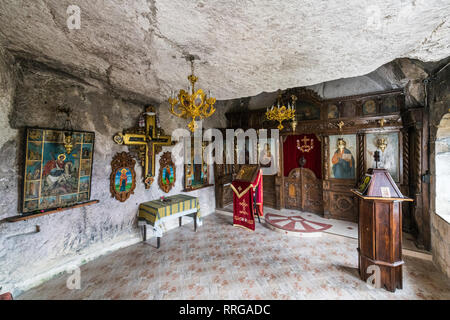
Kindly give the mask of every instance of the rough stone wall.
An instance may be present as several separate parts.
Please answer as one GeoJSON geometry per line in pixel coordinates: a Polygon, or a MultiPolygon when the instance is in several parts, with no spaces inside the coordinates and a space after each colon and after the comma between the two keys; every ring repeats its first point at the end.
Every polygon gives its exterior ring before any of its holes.
{"type": "MultiPolygon", "coordinates": [[[[441,201],[436,193],[444,191],[436,188],[436,179],[442,178],[441,174],[441,170],[436,171],[436,158],[449,152],[443,145],[450,135],[449,128],[439,128],[445,115],[450,113],[450,67],[448,66],[436,74],[431,80],[429,87],[430,119],[430,147],[431,189],[431,193],[430,197],[431,201],[430,212],[431,216],[431,237],[433,260],[440,270],[450,278],[450,221],[443,218],[438,214],[443,214],[443,212],[436,213],[436,201],[441,201]],[[447,135],[447,139],[443,138],[447,135]],[[441,132],[447,130],[446,132],[441,132]]],[[[450,166],[447,166],[447,170],[450,170],[450,166]]]]}
{"type": "MultiPolygon", "coordinates": [[[[65,121],[56,111],[57,106],[64,105],[71,107],[73,111],[72,122],[74,129],[95,131],[95,143],[91,199],[99,199],[101,203],[20,222],[0,224],[0,283],[1,291],[12,291],[14,295],[56,274],[67,270],[109,251],[138,242],[141,238],[137,225],[136,214],[139,203],[161,197],[163,193],[155,181],[149,191],[143,187],[141,166],[136,165],[137,182],[135,192],[126,202],[122,203],[112,198],[109,189],[110,163],[115,152],[127,151],[128,147],[115,144],[112,139],[114,134],[137,124],[138,116],[143,110],[144,103],[123,101],[101,86],[94,86],[58,71],[46,69],[41,65],[21,60],[16,66],[13,58],[0,50],[0,111],[2,115],[0,125],[0,193],[2,194],[0,220],[18,214],[18,198],[22,172],[22,153],[24,126],[33,126],[61,128],[65,121]],[[40,232],[36,233],[36,225],[40,225],[40,232]]],[[[163,147],[163,151],[172,150],[177,176],[175,187],[167,195],[180,193],[183,188],[184,162],[181,142],[172,147],[163,147]]],[[[200,197],[202,215],[213,213],[215,206],[214,187],[208,187],[188,194],[200,197]]],[[[156,109],[161,116],[161,125],[167,133],[178,127],[186,127],[187,121],[168,115],[165,104],[156,109]]],[[[205,122],[205,126],[221,126],[221,119],[217,118],[205,122]]],[[[161,152],[156,159],[156,172],[158,175],[161,152]]],[[[170,229],[178,225],[176,220],[164,227],[170,229]]],[[[185,218],[184,223],[190,223],[191,219],[185,218]]]]}
{"type": "MultiPolygon", "coordinates": [[[[397,59],[380,67],[374,71],[366,75],[335,80],[304,87],[315,91],[322,99],[330,99],[340,97],[370,93],[380,91],[404,88],[405,92],[406,106],[411,107],[423,106],[425,101],[423,81],[428,75],[431,64],[422,63],[421,61],[408,59],[397,59]]],[[[257,95],[240,99],[226,100],[232,102],[232,108],[238,108],[241,100],[247,105],[250,110],[264,109],[277,101],[277,91],[273,92],[264,92],[257,95]]]]}
{"type": "Polygon", "coordinates": [[[2,0],[0,4],[0,38],[8,49],[19,55],[40,61],[84,78],[84,72],[107,81],[117,90],[130,91],[164,101],[171,90],[185,85],[189,67],[184,57],[189,54],[199,57],[196,68],[202,86],[210,88],[218,99],[230,99],[255,95],[263,90],[270,92],[280,88],[304,86],[337,79],[364,75],[386,63],[400,57],[420,59],[424,61],[436,61],[450,55],[450,20],[450,3],[446,0],[368,0],[324,1],[311,0],[295,1],[243,1],[135,0],[131,1],[53,0],[26,1],[2,0]],[[69,4],[80,7],[80,29],[70,30],[67,24],[69,4]]]}

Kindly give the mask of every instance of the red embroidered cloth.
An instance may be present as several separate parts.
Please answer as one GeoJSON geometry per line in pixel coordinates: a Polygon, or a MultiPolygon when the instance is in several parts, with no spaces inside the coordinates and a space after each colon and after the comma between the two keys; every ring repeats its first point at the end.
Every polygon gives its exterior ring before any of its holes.
{"type": "Polygon", "coordinates": [[[283,144],[283,152],[284,176],[287,177],[291,170],[299,167],[299,159],[303,156],[306,161],[304,168],[307,168],[313,171],[318,179],[321,179],[322,168],[321,153],[321,143],[315,134],[303,134],[301,135],[292,135],[288,136],[283,144]]]}
{"type": "Polygon", "coordinates": [[[233,225],[242,227],[254,231],[255,229],[255,224],[254,213],[263,216],[263,198],[262,175],[261,169],[253,182],[237,181],[233,181],[231,185],[233,192],[233,225]]]}
{"type": "Polygon", "coordinates": [[[12,294],[8,292],[7,293],[1,294],[0,295],[0,300],[13,300],[12,294]]]}

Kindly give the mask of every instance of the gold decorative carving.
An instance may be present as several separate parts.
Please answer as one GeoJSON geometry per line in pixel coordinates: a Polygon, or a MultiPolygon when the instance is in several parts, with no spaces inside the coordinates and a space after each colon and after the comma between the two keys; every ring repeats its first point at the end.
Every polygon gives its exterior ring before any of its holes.
{"type": "Polygon", "coordinates": [[[194,60],[192,56],[190,60],[191,64],[191,75],[187,77],[191,85],[190,84],[191,93],[181,90],[175,99],[173,91],[168,101],[171,106],[169,112],[176,116],[182,118],[193,118],[188,127],[192,133],[197,129],[196,119],[208,118],[215,113],[214,105],[217,99],[207,96],[202,89],[195,90],[195,84],[199,78],[194,75],[194,60]],[[175,111],[175,107],[178,107],[179,112],[175,111]]]}
{"type": "Polygon", "coordinates": [[[298,140],[297,141],[297,149],[305,153],[310,152],[313,148],[314,150],[314,139],[310,139],[305,136],[302,139],[298,140]],[[300,145],[300,141],[304,143],[300,145]]]}
{"type": "Polygon", "coordinates": [[[267,108],[266,113],[266,118],[269,120],[279,121],[278,129],[281,130],[285,127],[282,125],[282,121],[287,120],[294,119],[295,113],[295,103],[297,99],[296,95],[291,95],[292,102],[292,106],[289,102],[287,107],[281,104],[281,92],[279,92],[278,98],[278,102],[277,106],[273,105],[271,109],[267,108]]]}
{"type": "Polygon", "coordinates": [[[378,138],[377,141],[377,146],[383,153],[387,147],[387,139],[385,138],[378,138]]]}
{"type": "Polygon", "coordinates": [[[171,138],[171,136],[166,136],[162,129],[157,128],[156,121],[156,115],[154,107],[148,106],[145,111],[141,116],[144,120],[139,127],[126,130],[122,133],[117,133],[113,138],[114,142],[118,144],[128,145],[137,149],[137,153],[140,163],[143,168],[143,172],[145,187],[148,190],[154,180],[155,172],[155,157],[162,146],[166,146],[173,145],[171,138]]]}

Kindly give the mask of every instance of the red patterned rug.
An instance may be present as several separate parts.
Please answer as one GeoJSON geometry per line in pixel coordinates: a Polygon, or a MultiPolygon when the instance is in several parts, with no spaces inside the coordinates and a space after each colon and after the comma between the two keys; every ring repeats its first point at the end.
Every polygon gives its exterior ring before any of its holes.
{"type": "Polygon", "coordinates": [[[267,213],[265,216],[265,221],[274,227],[284,230],[294,232],[307,233],[320,232],[328,229],[332,227],[332,225],[313,221],[304,218],[298,215],[284,215],[271,213],[267,213]]]}

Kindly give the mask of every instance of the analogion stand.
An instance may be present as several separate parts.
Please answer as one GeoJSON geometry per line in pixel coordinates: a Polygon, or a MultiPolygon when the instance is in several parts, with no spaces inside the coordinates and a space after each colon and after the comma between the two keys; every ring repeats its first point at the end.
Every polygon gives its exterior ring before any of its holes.
{"type": "Polygon", "coordinates": [[[402,259],[402,211],[401,202],[414,200],[404,197],[386,169],[369,169],[362,184],[358,190],[352,190],[359,198],[359,217],[358,240],[359,270],[361,279],[365,281],[375,273],[375,277],[380,277],[376,283],[394,293],[397,288],[402,290],[402,266],[404,262],[402,259]],[[371,266],[377,266],[380,271],[378,275],[376,268],[368,268],[371,266]]]}

